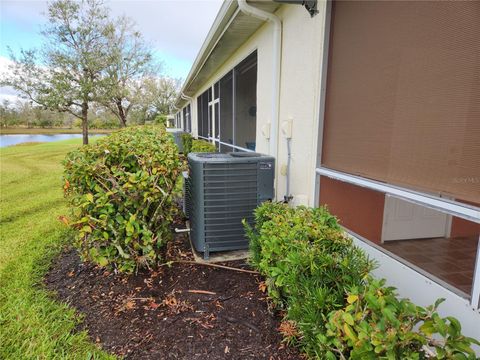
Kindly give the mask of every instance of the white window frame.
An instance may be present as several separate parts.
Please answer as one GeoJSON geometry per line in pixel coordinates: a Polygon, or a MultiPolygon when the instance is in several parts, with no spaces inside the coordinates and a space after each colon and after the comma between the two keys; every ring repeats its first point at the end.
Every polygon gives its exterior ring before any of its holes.
{"type": "MultiPolygon", "coordinates": [[[[211,127],[212,131],[210,136],[208,138],[200,136],[198,137],[208,141],[212,142],[212,144],[217,144],[230,147],[230,148],[246,152],[250,152],[254,153],[256,151],[250,150],[252,149],[245,148],[231,144],[220,141],[220,137],[215,138],[214,135],[216,130],[215,121],[215,105],[220,103],[220,93],[216,99],[215,96],[216,96],[214,87],[220,80],[212,84],[211,89],[212,96],[213,100],[208,102],[209,112],[209,121],[211,121],[211,127]]],[[[221,119],[219,119],[219,123],[221,123],[221,119]]],[[[220,136],[220,132],[219,135],[220,136]]]]}
{"type": "MultiPolygon", "coordinates": [[[[215,105],[220,103],[220,97],[216,98],[215,97],[215,92],[214,87],[216,83],[213,83],[211,87],[211,92],[213,100],[209,102],[208,103],[208,111],[209,117],[208,121],[210,122],[211,121],[211,133],[208,139],[210,141],[211,141],[214,145],[217,139],[214,136],[216,130],[215,121],[215,105]]],[[[220,118],[219,121],[220,123],[220,118]]]]}
{"type": "MultiPolygon", "coordinates": [[[[415,295],[416,301],[423,301],[424,305],[430,304],[433,298],[443,297],[448,299],[449,306],[453,307],[458,318],[466,321],[470,331],[477,328],[476,321],[480,312],[480,243],[477,248],[477,252],[470,300],[464,299],[447,287],[422,273],[415,270],[415,267],[397,259],[386,250],[355,234],[350,233],[356,245],[364,249],[369,256],[378,260],[381,266],[376,276],[385,277],[382,271],[386,269],[388,274],[386,277],[392,281],[402,292],[402,296],[415,295]]],[[[332,1],[327,1],[321,5],[325,8],[323,43],[323,54],[321,70],[320,95],[318,114],[318,120],[315,125],[318,136],[316,140],[316,156],[311,166],[316,170],[312,172],[313,186],[310,193],[314,207],[319,205],[321,182],[319,172],[325,171],[321,164],[322,156],[326,90],[331,23],[332,1]]]]}
{"type": "MultiPolygon", "coordinates": [[[[480,208],[448,199],[435,196],[385,183],[346,173],[320,166],[315,169],[316,176],[325,176],[335,180],[348,183],[376,191],[419,205],[450,215],[480,224],[480,208]]],[[[480,303],[480,235],[479,237],[479,244],[477,247],[477,253],[473,277],[472,290],[470,296],[470,305],[476,309],[479,309],[480,303]]]]}
{"type": "Polygon", "coordinates": [[[316,169],[316,173],[333,179],[338,180],[384,193],[401,199],[410,202],[435,210],[473,222],[480,223],[480,208],[449,199],[431,195],[396,186],[365,178],[334,170],[324,167],[320,167],[316,169]]]}

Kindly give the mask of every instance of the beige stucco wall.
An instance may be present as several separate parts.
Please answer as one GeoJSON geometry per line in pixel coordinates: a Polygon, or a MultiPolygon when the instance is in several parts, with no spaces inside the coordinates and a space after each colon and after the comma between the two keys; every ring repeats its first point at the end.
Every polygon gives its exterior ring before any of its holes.
{"type": "Polygon", "coordinates": [[[319,116],[322,52],[323,45],[325,14],[324,4],[319,2],[319,14],[312,18],[302,6],[288,5],[281,8],[278,15],[282,18],[283,26],[283,38],[280,107],[280,127],[278,143],[279,152],[277,158],[278,167],[280,171],[277,175],[277,197],[284,196],[286,187],[286,176],[282,176],[282,168],[287,162],[287,144],[286,139],[281,130],[284,121],[292,120],[291,161],[291,174],[290,191],[293,196],[293,204],[314,205],[314,172],[316,161],[316,149],[318,138],[318,122],[319,116]]]}
{"type": "MultiPolygon", "coordinates": [[[[285,170],[287,162],[287,147],[286,138],[282,135],[281,128],[283,122],[292,119],[292,152],[290,188],[294,204],[314,205],[314,170],[316,161],[320,96],[320,82],[325,16],[325,3],[319,3],[320,13],[312,18],[302,6],[292,5],[283,5],[276,13],[282,20],[282,52],[280,90],[278,153],[273,155],[277,158],[276,190],[278,200],[282,200],[286,190],[286,181],[285,170]]],[[[262,129],[271,121],[272,69],[273,26],[267,22],[229,58],[192,98],[192,133],[198,135],[197,122],[197,107],[196,98],[256,49],[258,58],[257,89],[257,116],[256,151],[267,154],[269,150],[269,141],[262,133],[262,129]]]]}

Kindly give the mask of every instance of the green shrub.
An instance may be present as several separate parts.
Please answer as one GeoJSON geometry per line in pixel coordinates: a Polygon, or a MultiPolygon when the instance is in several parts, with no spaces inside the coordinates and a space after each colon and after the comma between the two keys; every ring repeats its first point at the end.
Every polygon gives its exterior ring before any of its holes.
{"type": "Polygon", "coordinates": [[[182,138],[183,152],[185,156],[187,156],[189,152],[190,153],[192,148],[193,138],[190,133],[184,133],[186,134],[182,134],[182,138]]]}
{"type": "Polygon", "coordinates": [[[317,337],[325,331],[325,324],[331,311],[343,308],[345,302],[344,297],[346,290],[355,285],[361,284],[373,266],[361,250],[353,245],[351,240],[343,234],[335,218],[324,208],[309,209],[304,207],[292,208],[285,204],[273,203],[265,203],[255,210],[255,228],[250,227],[244,222],[251,246],[251,262],[267,279],[269,294],[275,305],[286,310],[286,319],[293,321],[302,335],[297,339],[305,352],[312,355],[325,353],[325,348],[317,337]]]}
{"type": "Polygon", "coordinates": [[[192,152],[206,152],[204,153],[213,152],[217,152],[215,145],[209,142],[202,140],[198,140],[194,139],[192,143],[191,153],[192,152]]]}
{"type": "Polygon", "coordinates": [[[344,309],[333,312],[329,315],[326,336],[321,336],[321,341],[329,345],[331,350],[326,357],[336,359],[335,353],[341,353],[351,359],[453,359],[477,359],[471,347],[471,343],[480,344],[477,340],[462,336],[460,323],[453,317],[441,318],[436,310],[443,299],[438,300],[435,304],[426,308],[417,306],[407,299],[398,299],[394,287],[385,287],[385,279],[379,280],[368,278],[367,285],[362,287],[354,287],[347,295],[347,304],[344,309]]]}
{"type": "Polygon", "coordinates": [[[165,115],[157,115],[153,120],[153,124],[158,125],[165,126],[166,128],[167,124],[167,116],[165,115]]]}
{"type": "Polygon", "coordinates": [[[285,204],[265,203],[256,209],[254,228],[244,223],[250,242],[251,264],[265,276],[269,296],[276,307],[284,310],[285,317],[281,329],[288,342],[299,345],[307,355],[321,359],[436,359],[476,359],[470,344],[479,344],[476,340],[462,336],[460,323],[455,318],[449,317],[442,319],[435,310],[441,301],[425,309],[405,299],[398,299],[394,288],[384,286],[386,280],[376,280],[368,275],[373,266],[362,250],[354,246],[349,238],[344,235],[335,218],[324,208],[309,209],[304,207],[292,208],[285,204]]]}
{"type": "Polygon", "coordinates": [[[175,211],[172,194],[181,164],[178,157],[178,152],[172,138],[162,126],[128,128],[116,132],[88,146],[84,146],[68,154],[64,162],[65,193],[70,200],[72,215],[71,225],[78,230],[77,245],[83,258],[94,262],[102,266],[111,265],[120,271],[131,272],[140,267],[149,267],[159,259],[159,250],[171,237],[170,227],[175,211]]]}
{"type": "Polygon", "coordinates": [[[217,152],[216,146],[211,143],[207,141],[198,139],[194,139],[191,135],[187,133],[182,135],[183,152],[186,157],[191,152],[217,152]]]}

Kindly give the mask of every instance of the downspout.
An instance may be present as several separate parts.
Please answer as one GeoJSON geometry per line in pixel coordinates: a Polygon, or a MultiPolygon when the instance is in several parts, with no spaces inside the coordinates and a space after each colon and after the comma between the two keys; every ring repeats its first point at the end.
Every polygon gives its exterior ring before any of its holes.
{"type": "MultiPolygon", "coordinates": [[[[181,91],[180,96],[181,98],[185,100],[190,102],[191,103],[193,99],[192,97],[187,96],[182,92],[181,91]]],[[[186,119],[183,119],[183,128],[185,131],[186,123],[186,119]]],[[[190,115],[189,113],[190,119],[192,118],[191,111],[192,113],[192,109],[190,109],[190,115]]],[[[183,111],[182,113],[182,119],[183,117],[183,111]]],[[[190,130],[191,132],[191,129],[190,130]]]]}
{"type": "Polygon", "coordinates": [[[278,153],[278,137],[279,115],[280,82],[281,54],[281,50],[282,46],[281,42],[282,30],[282,23],[279,17],[273,14],[249,5],[246,0],[237,0],[239,8],[244,14],[264,20],[272,23],[274,27],[273,42],[273,53],[272,76],[272,102],[271,106],[272,117],[270,127],[270,131],[269,154],[277,158],[278,153]]]}
{"type": "Polygon", "coordinates": [[[286,139],[287,143],[287,160],[286,181],[286,192],[284,197],[284,201],[285,203],[289,203],[293,198],[293,197],[290,193],[290,184],[291,178],[290,174],[291,166],[291,139],[290,137],[286,139]]]}

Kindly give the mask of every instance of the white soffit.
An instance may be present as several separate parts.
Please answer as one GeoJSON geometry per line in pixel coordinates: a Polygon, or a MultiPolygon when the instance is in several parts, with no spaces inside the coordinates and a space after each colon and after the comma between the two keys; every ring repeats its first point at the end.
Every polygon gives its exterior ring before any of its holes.
{"type": "MultiPolygon", "coordinates": [[[[237,1],[232,1],[226,0],[222,6],[193,65],[181,90],[184,95],[193,96],[198,90],[237,49],[244,43],[263,25],[264,21],[253,17],[248,16],[239,11],[237,1]]],[[[263,10],[274,12],[280,5],[270,1],[249,1],[250,4],[263,10]]],[[[175,105],[180,108],[185,105],[186,100],[178,98],[175,105]]]]}

